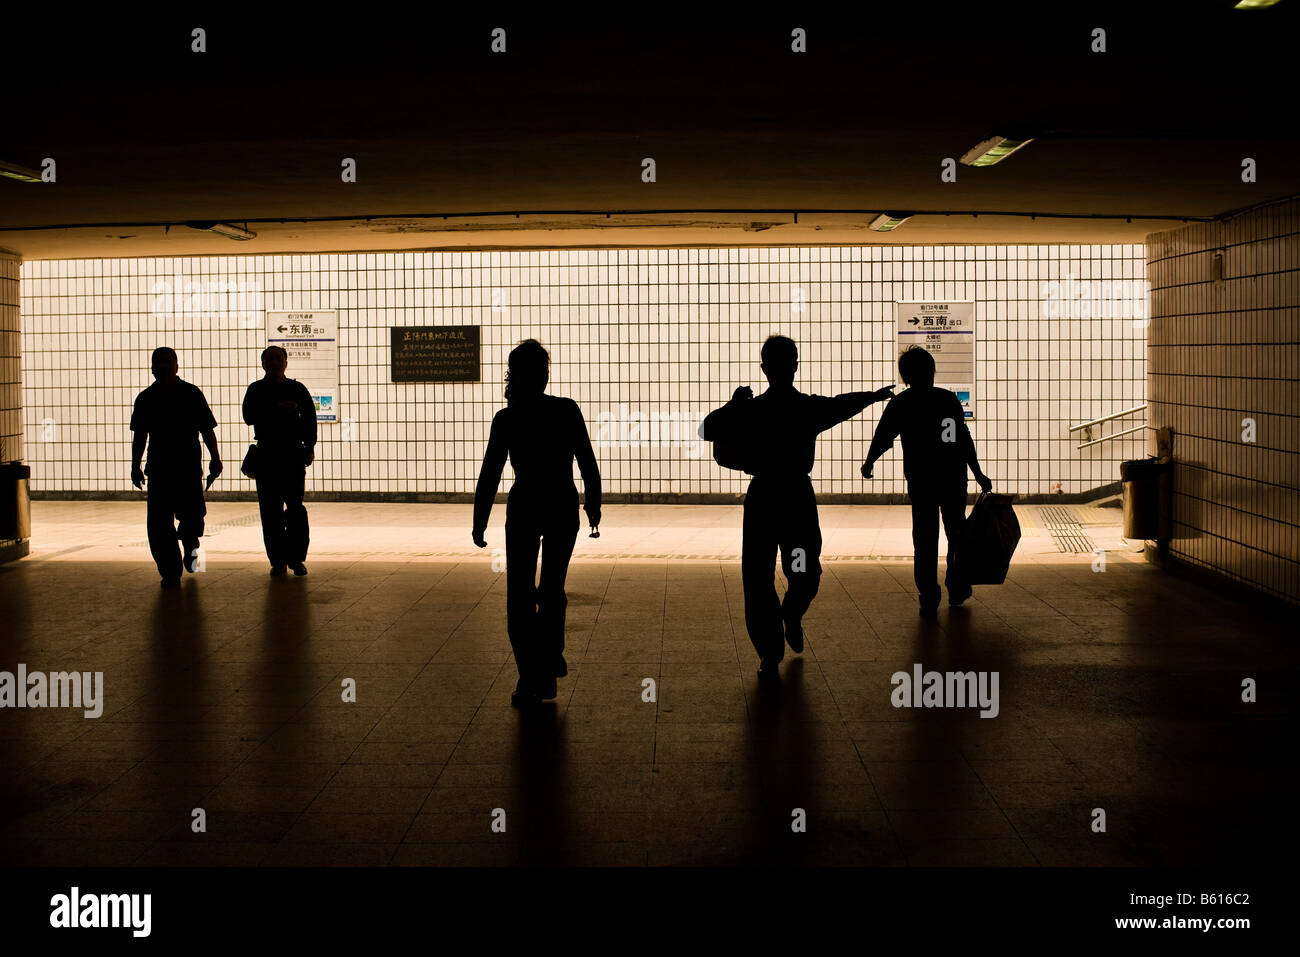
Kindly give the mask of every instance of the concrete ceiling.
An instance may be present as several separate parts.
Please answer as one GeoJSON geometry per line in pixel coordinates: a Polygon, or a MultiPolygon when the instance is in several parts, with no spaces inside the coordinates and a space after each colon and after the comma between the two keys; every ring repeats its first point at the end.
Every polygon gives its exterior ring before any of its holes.
{"type": "Polygon", "coordinates": [[[192,15],[66,24],[44,13],[7,20],[7,72],[19,82],[0,112],[0,160],[38,168],[46,156],[57,162],[57,183],[32,184],[0,179],[0,246],[32,259],[386,249],[605,246],[1141,242],[1148,233],[1300,192],[1295,116],[1295,1],[1264,11],[1235,11],[1225,2],[1179,4],[1159,19],[1134,13],[1135,4],[966,4],[959,15],[922,3],[888,21],[857,15],[743,13],[720,21],[660,7],[628,9],[626,23],[578,15],[408,13],[371,19],[340,15],[327,25],[192,15]],[[957,182],[941,182],[940,164],[990,135],[1021,128],[1041,136],[994,168],[957,167],[957,182]],[[257,238],[241,243],[181,225],[188,221],[246,222],[257,238]],[[892,234],[866,230],[876,211],[922,211],[892,234]],[[207,29],[208,53],[189,52],[193,26],[207,29]],[[506,27],[507,53],[490,53],[490,30],[506,27]],[[790,30],[806,28],[808,53],[790,52],[790,30]],[[356,159],[358,182],[340,182],[342,158],[356,159]],[[1257,160],[1258,182],[1240,180],[1244,157],[1257,160]],[[1106,53],[1089,51],[1095,27],[1106,29],[1106,53]],[[641,181],[644,157],[655,158],[657,182],[641,181]]]}

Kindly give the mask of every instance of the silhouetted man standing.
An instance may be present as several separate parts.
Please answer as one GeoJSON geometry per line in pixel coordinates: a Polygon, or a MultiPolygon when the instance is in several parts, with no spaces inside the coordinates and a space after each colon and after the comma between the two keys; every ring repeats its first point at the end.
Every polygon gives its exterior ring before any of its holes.
{"type": "Polygon", "coordinates": [[[700,436],[708,441],[733,443],[745,449],[746,469],[753,476],[744,503],[742,563],[746,624],[750,638],[761,659],[759,678],[774,679],[787,642],[797,654],[805,646],[801,619],[818,591],[821,569],[819,558],[822,543],[816,501],[810,475],[814,462],[817,435],[856,415],[875,402],[891,397],[893,385],[874,392],[855,392],[826,397],[801,393],[792,385],[799,358],[794,341],[784,336],[771,336],[761,348],[761,366],[770,387],[756,398],[748,387],[739,387],[728,404],[710,413],[700,426],[700,436]],[[774,579],[774,558],[779,548],[788,588],[783,600],[778,599],[774,579]]]}
{"type": "Polygon", "coordinates": [[[937,582],[937,553],[940,514],[948,542],[948,570],[945,580],[951,605],[958,605],[971,595],[971,585],[953,578],[953,550],[964,526],[968,466],[983,491],[991,491],[992,481],[981,471],[961,403],[954,392],[934,386],[935,366],[932,354],[917,345],[903,352],[899,360],[900,376],[909,388],[889,402],[881,416],[861,474],[871,479],[874,462],[891,448],[896,437],[902,437],[905,476],[912,510],[915,582],[918,588],[922,616],[935,617],[942,592],[937,582]]]}
{"type": "Polygon", "coordinates": [[[317,413],[311,394],[301,382],[286,377],[287,352],[279,346],[269,346],[262,352],[261,361],[266,375],[248,386],[242,407],[244,421],[254,427],[257,444],[253,466],[265,547],[271,566],[271,575],[282,576],[289,567],[299,576],[306,575],[305,559],[309,542],[308,514],[303,503],[306,467],[312,464],[317,437],[317,413]]]}
{"type": "Polygon", "coordinates": [[[131,480],[136,489],[147,485],[147,529],[150,549],[165,588],[179,584],[182,567],[193,573],[198,569],[199,539],[204,532],[205,503],[199,435],[207,446],[210,457],[208,486],[223,472],[215,432],[216,423],[202,390],[179,378],[177,353],[169,347],[159,347],[152,353],[151,364],[155,382],[140,393],[135,400],[129,428],[133,431],[131,480]],[[147,442],[148,464],[141,468],[147,442]],[[177,539],[183,544],[184,556],[178,552],[177,539]]]}

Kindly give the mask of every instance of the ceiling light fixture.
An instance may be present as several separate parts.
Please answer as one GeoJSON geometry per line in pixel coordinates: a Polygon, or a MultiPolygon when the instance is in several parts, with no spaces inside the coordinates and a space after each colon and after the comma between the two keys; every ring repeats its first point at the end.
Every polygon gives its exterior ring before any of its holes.
{"type": "Polygon", "coordinates": [[[23,182],[42,182],[40,171],[32,169],[0,160],[0,176],[23,182]]]}
{"type": "Polygon", "coordinates": [[[896,213],[881,213],[870,223],[869,228],[874,231],[884,232],[893,230],[900,226],[914,215],[910,213],[896,213]]]}
{"type": "Polygon", "coordinates": [[[241,227],[226,223],[210,221],[191,221],[184,224],[190,228],[213,232],[217,234],[234,240],[245,241],[256,238],[256,233],[241,227]]]}
{"type": "Polygon", "coordinates": [[[1024,146],[1033,141],[1033,137],[1022,137],[1016,138],[1000,135],[996,135],[979,143],[961,157],[960,162],[965,165],[977,167],[991,166],[996,164],[1024,146]]]}

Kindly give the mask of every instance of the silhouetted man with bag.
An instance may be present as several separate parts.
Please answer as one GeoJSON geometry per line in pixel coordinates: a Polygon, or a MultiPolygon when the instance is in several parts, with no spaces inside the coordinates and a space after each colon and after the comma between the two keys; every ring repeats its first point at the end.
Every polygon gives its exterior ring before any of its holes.
{"type": "Polygon", "coordinates": [[[744,501],[742,564],[746,625],[751,640],[761,659],[759,677],[768,680],[776,678],[786,643],[798,654],[804,647],[802,619],[819,589],[821,536],[815,495],[810,477],[818,435],[863,411],[868,406],[892,395],[893,385],[874,392],[856,392],[827,397],[801,393],[792,384],[798,365],[797,345],[786,336],[771,336],[761,349],[761,366],[770,387],[756,398],[748,387],[739,387],[728,404],[710,413],[700,426],[701,438],[726,445],[740,467],[753,476],[744,501]],[[778,549],[789,588],[782,600],[776,594],[773,563],[778,549]]]}
{"type": "Polygon", "coordinates": [[[200,388],[179,378],[177,353],[169,347],[159,347],[152,353],[151,364],[155,382],[136,396],[130,423],[133,436],[131,480],[136,489],[147,485],[147,527],[150,549],[165,588],[179,584],[182,567],[193,573],[199,569],[199,539],[203,533],[206,512],[199,435],[208,449],[210,458],[208,488],[223,470],[215,433],[216,421],[200,388]],[[147,442],[148,464],[141,468],[147,442]],[[183,555],[178,551],[177,538],[183,545],[183,555]]]}
{"type": "Polygon", "coordinates": [[[942,593],[937,581],[937,554],[940,515],[949,544],[946,583],[951,605],[958,605],[971,596],[971,586],[954,573],[954,551],[964,528],[968,466],[984,493],[991,490],[992,482],[981,470],[959,398],[952,391],[934,386],[935,361],[928,351],[916,345],[903,352],[899,360],[900,376],[909,387],[889,402],[881,416],[861,472],[864,478],[871,478],[874,462],[891,448],[895,439],[902,436],[904,471],[912,512],[914,555],[914,579],[918,589],[921,615],[935,617],[942,593]]]}
{"type": "Polygon", "coordinates": [[[248,386],[242,407],[244,421],[254,427],[257,444],[251,459],[251,470],[256,483],[265,546],[273,576],[282,576],[289,567],[299,576],[306,575],[305,559],[309,542],[308,514],[303,503],[306,467],[312,464],[317,437],[317,412],[311,394],[301,382],[286,377],[287,352],[279,346],[269,346],[260,357],[266,375],[248,386]]]}

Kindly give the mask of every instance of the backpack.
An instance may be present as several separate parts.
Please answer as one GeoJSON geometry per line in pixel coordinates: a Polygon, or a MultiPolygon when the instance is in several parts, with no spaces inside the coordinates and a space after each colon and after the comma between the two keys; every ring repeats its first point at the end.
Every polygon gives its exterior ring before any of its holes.
{"type": "Polygon", "coordinates": [[[754,474],[753,449],[753,436],[747,416],[739,421],[740,427],[731,434],[713,440],[713,458],[718,465],[724,468],[754,474]]]}
{"type": "Polygon", "coordinates": [[[753,474],[752,464],[749,460],[748,442],[733,437],[713,441],[713,457],[715,462],[723,468],[745,472],[749,474],[753,474]]]}

